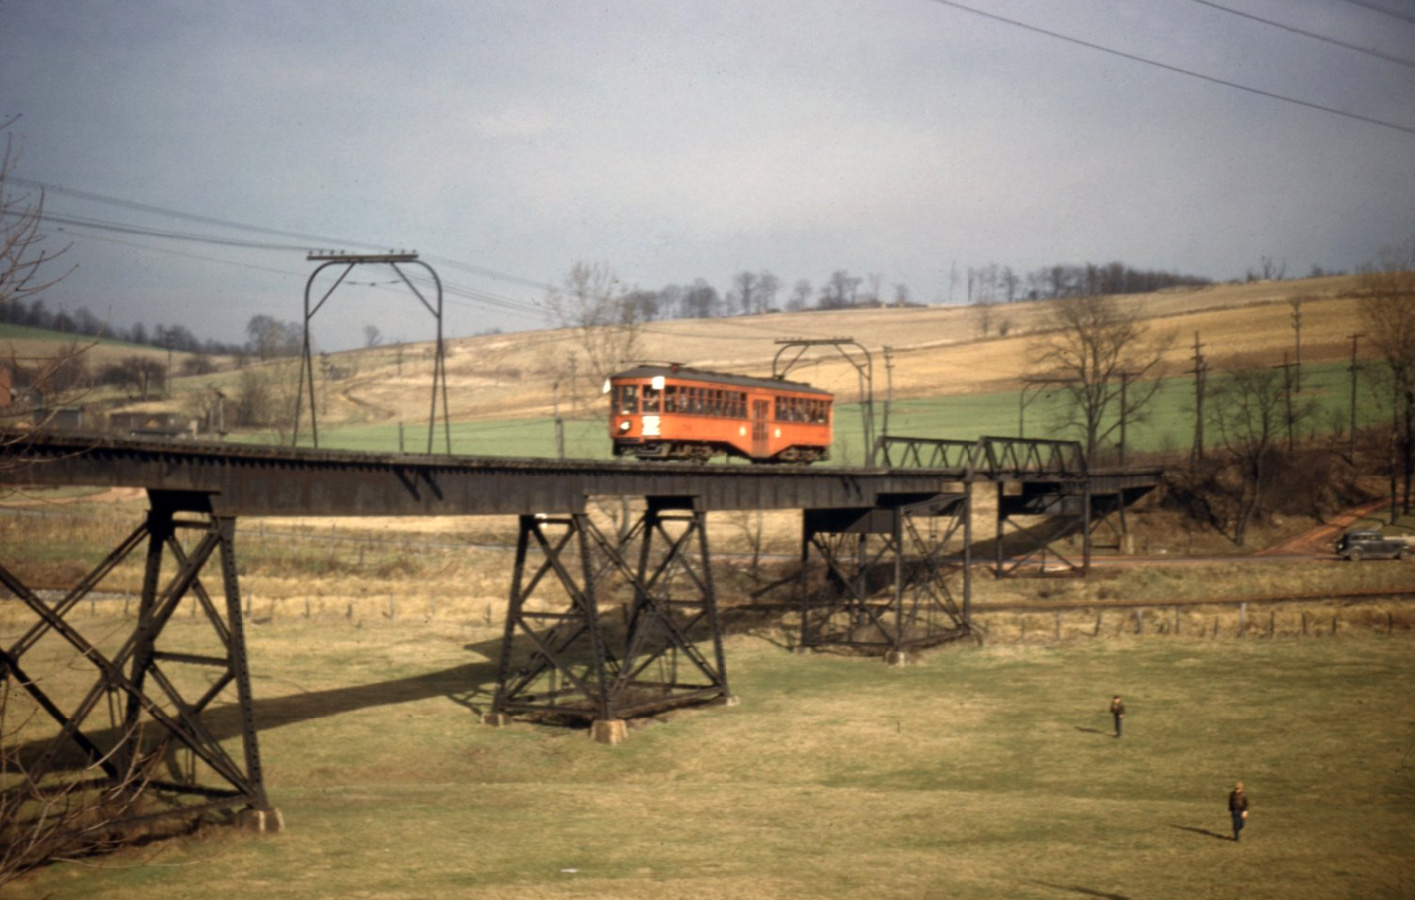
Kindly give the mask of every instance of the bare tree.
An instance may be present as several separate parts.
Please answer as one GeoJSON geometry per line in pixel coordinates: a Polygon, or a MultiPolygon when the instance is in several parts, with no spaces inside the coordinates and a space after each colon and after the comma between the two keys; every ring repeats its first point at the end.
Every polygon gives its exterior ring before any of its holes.
{"type": "Polygon", "coordinates": [[[0,890],[27,872],[52,862],[107,853],[147,835],[120,823],[134,814],[144,791],[165,762],[169,741],[165,740],[142,753],[126,754],[125,766],[112,774],[118,748],[132,742],[118,742],[106,757],[91,760],[80,778],[62,778],[27,768],[22,750],[24,728],[39,719],[37,706],[31,697],[14,690],[14,678],[0,679],[0,890]]]}
{"type": "MultiPolygon", "coordinates": [[[[57,272],[52,264],[67,252],[68,244],[51,251],[46,245],[47,236],[41,229],[44,206],[43,190],[17,190],[13,171],[18,162],[18,153],[9,130],[18,117],[0,120],[0,132],[4,132],[3,154],[0,158],[0,307],[22,303],[52,287],[72,271],[74,266],[57,272]]],[[[11,388],[23,388],[43,405],[52,406],[56,395],[66,393],[79,386],[84,377],[86,345],[75,342],[62,349],[48,360],[8,360],[6,381],[11,388]]],[[[0,422],[19,414],[19,410],[9,407],[7,395],[5,412],[0,414],[0,422]]],[[[29,308],[37,313],[43,301],[37,298],[29,308]]],[[[68,321],[61,312],[59,320],[68,321]]]]}
{"type": "Polygon", "coordinates": [[[1392,427],[1399,446],[1405,484],[1403,506],[1407,512],[1412,508],[1412,476],[1415,472],[1415,236],[1403,244],[1383,250],[1376,262],[1366,268],[1360,279],[1361,296],[1359,306],[1363,329],[1386,363],[1391,380],[1392,397],[1396,399],[1392,427]]]}
{"type": "Polygon", "coordinates": [[[366,324],[363,329],[366,348],[374,348],[381,344],[383,339],[381,331],[376,325],[370,324],[366,324]]]}
{"type": "Polygon", "coordinates": [[[148,401],[150,393],[162,390],[166,384],[166,367],[156,359],[136,355],[132,355],[104,366],[99,371],[97,377],[98,383],[111,385],[125,390],[132,389],[141,401],[148,401]]]}
{"type": "Polygon", "coordinates": [[[303,341],[303,329],[297,324],[284,322],[264,314],[258,314],[249,320],[247,326],[248,345],[252,353],[260,360],[269,360],[282,357],[294,357],[300,354],[303,341]]]}
{"type": "Polygon", "coordinates": [[[1247,527],[1262,507],[1268,488],[1269,475],[1280,455],[1279,445],[1281,436],[1288,427],[1290,415],[1303,422],[1315,413],[1316,405],[1312,399],[1293,407],[1286,373],[1271,369],[1234,372],[1209,393],[1208,400],[1209,418],[1229,463],[1237,470],[1239,486],[1232,520],[1233,536],[1236,545],[1245,545],[1247,527]]]}
{"type": "Polygon", "coordinates": [[[294,422],[295,407],[299,389],[297,363],[292,360],[278,360],[265,364],[247,367],[241,370],[238,389],[232,405],[227,408],[233,424],[239,427],[251,429],[270,429],[283,444],[294,422]]]}
{"type": "Polygon", "coordinates": [[[1112,297],[1093,295],[1056,300],[1049,306],[1048,329],[1032,346],[1033,379],[1049,382],[1070,397],[1072,415],[1071,426],[1080,430],[1089,456],[1094,456],[1106,440],[1144,417],[1144,409],[1159,388],[1158,369],[1172,336],[1152,339],[1136,308],[1122,306],[1112,297]]]}
{"type": "Polygon", "coordinates": [[[856,304],[858,290],[862,280],[859,276],[853,276],[846,270],[838,270],[832,273],[826,285],[821,289],[819,306],[823,309],[843,309],[852,307],[856,304]]]}
{"type": "Polygon", "coordinates": [[[755,312],[757,295],[760,285],[760,280],[757,273],[745,270],[735,275],[733,281],[733,288],[728,293],[727,297],[728,311],[729,315],[735,311],[741,314],[749,314],[755,312]]]}
{"type": "Polygon", "coordinates": [[[761,314],[775,309],[775,300],[781,286],[780,279],[768,270],[764,270],[758,274],[757,306],[754,312],[761,314]]]}
{"type": "Polygon", "coordinates": [[[0,131],[5,132],[3,156],[0,160],[0,305],[29,298],[50,288],[72,271],[73,267],[54,275],[50,264],[69,250],[67,245],[51,252],[44,246],[47,236],[40,228],[43,216],[44,192],[16,192],[12,178],[13,169],[18,162],[18,154],[8,131],[15,118],[0,122],[0,131]]]}
{"type": "Polygon", "coordinates": [[[973,304],[973,317],[979,333],[979,337],[984,338],[990,337],[995,322],[995,307],[993,303],[979,301],[973,304]]]}
{"type": "Polygon", "coordinates": [[[866,304],[878,306],[883,304],[881,293],[883,282],[883,275],[879,273],[868,273],[865,280],[868,284],[868,295],[862,299],[866,304]]]}
{"type": "Polygon", "coordinates": [[[574,264],[560,287],[547,293],[544,304],[554,322],[575,332],[578,345],[584,352],[587,363],[585,375],[597,386],[629,361],[641,355],[642,320],[638,309],[612,269],[603,263],[591,264],[580,261],[574,264]]]}
{"type": "Polygon", "coordinates": [[[793,286],[791,294],[786,303],[787,311],[795,312],[805,310],[810,304],[810,299],[813,293],[813,287],[809,279],[798,279],[793,286]]]}
{"type": "Polygon", "coordinates": [[[720,314],[723,302],[716,289],[702,278],[697,278],[684,292],[681,303],[685,318],[709,318],[720,314]]]}

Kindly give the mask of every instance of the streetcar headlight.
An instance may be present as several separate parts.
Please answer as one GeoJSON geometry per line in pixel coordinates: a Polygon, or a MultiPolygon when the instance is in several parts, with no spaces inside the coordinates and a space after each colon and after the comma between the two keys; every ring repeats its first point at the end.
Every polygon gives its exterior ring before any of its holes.
{"type": "Polygon", "coordinates": [[[631,427],[631,422],[628,420],[622,420],[619,424],[618,429],[621,433],[628,432],[631,427]]]}

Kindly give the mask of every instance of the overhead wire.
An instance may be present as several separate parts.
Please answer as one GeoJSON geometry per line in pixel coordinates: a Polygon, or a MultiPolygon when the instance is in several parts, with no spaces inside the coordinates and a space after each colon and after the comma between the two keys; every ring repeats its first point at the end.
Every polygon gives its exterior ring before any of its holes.
{"type": "Polygon", "coordinates": [[[384,249],[378,245],[270,228],[172,209],[36,180],[9,174],[6,178],[7,182],[42,190],[46,192],[158,215],[238,230],[289,238],[318,245],[332,244],[384,249]]]}
{"type": "MultiPolygon", "coordinates": [[[[79,229],[246,249],[308,253],[310,249],[302,246],[251,241],[214,235],[153,228],[103,220],[44,212],[41,221],[58,226],[57,233],[195,259],[294,277],[305,277],[305,273],[185,252],[73,230],[79,229]]],[[[535,304],[443,280],[444,295],[463,298],[465,302],[447,301],[455,305],[471,308],[488,307],[529,318],[543,317],[543,311],[535,304]]],[[[400,282],[390,281],[386,286],[395,286],[400,282]]],[[[336,242],[347,246],[350,242],[336,242]]]]}
{"type": "Polygon", "coordinates": [[[976,8],[951,0],[930,0],[936,4],[1076,45],[1167,71],[1256,95],[1410,134],[1415,136],[1415,126],[1408,126],[1256,88],[1116,49],[976,8]]]}
{"type": "Polygon", "coordinates": [[[208,262],[211,262],[291,277],[305,277],[305,273],[231,260],[183,251],[93,234],[83,234],[60,228],[55,233],[80,237],[86,240],[91,240],[208,262]]]}
{"type": "MultiPolygon", "coordinates": [[[[287,238],[304,242],[298,245],[251,241],[172,229],[163,229],[45,212],[43,218],[47,221],[131,234],[263,250],[286,250],[304,253],[322,246],[354,247],[377,251],[389,249],[383,245],[328,236],[272,228],[187,212],[12,175],[6,176],[8,182],[82,200],[111,205],[131,210],[247,232],[287,238]]],[[[422,258],[452,268],[489,278],[541,290],[553,290],[552,286],[544,282],[445,257],[423,254],[422,258]]]]}
{"type": "Polygon", "coordinates": [[[1389,16],[1415,25],[1415,16],[1408,15],[1404,13],[1395,11],[1376,3],[1370,2],[1367,0],[1344,0],[1344,2],[1389,16]]]}
{"type": "Polygon", "coordinates": [[[66,225],[125,234],[250,249],[307,252],[307,248],[293,245],[251,241],[238,238],[228,238],[214,235],[183,232],[77,216],[57,214],[46,210],[39,214],[40,221],[53,224],[66,225]]]}
{"type": "Polygon", "coordinates": [[[1308,31],[1238,10],[1207,0],[1192,0],[1192,2],[1236,16],[1247,19],[1377,58],[1411,68],[1415,68],[1415,61],[1410,60],[1373,49],[1345,42],[1331,37],[1308,31]]]}
{"type": "MultiPolygon", "coordinates": [[[[45,213],[42,220],[68,227],[55,229],[57,233],[195,259],[299,278],[305,277],[306,273],[228,260],[91,234],[82,234],[67,229],[81,228],[139,236],[146,236],[249,249],[274,250],[293,250],[306,254],[307,248],[221,238],[217,236],[182,233],[82,218],[45,213]]],[[[443,281],[444,294],[474,302],[451,303],[466,307],[486,306],[525,316],[540,317],[544,312],[534,304],[443,281]]],[[[370,287],[396,289],[397,280],[370,287]]]]}

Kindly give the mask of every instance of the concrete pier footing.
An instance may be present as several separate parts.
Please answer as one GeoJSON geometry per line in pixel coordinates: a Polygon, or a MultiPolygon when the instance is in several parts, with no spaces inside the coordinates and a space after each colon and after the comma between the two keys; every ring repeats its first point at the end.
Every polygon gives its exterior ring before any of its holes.
{"type": "Polygon", "coordinates": [[[277,834],[284,831],[283,816],[278,808],[272,807],[264,810],[249,808],[241,810],[236,817],[236,823],[239,828],[261,834],[277,834]]]}
{"type": "Polygon", "coordinates": [[[627,721],[622,719],[609,719],[605,720],[596,720],[591,724],[590,735],[596,742],[613,746],[622,743],[627,737],[627,721]]]}

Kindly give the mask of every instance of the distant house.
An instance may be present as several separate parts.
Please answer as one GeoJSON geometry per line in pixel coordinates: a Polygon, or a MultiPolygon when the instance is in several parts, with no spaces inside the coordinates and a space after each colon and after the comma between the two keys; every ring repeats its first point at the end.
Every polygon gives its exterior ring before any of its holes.
{"type": "Polygon", "coordinates": [[[32,413],[32,421],[35,428],[48,431],[71,432],[83,431],[85,427],[85,409],[80,406],[70,406],[54,407],[36,406],[32,413]]]}

